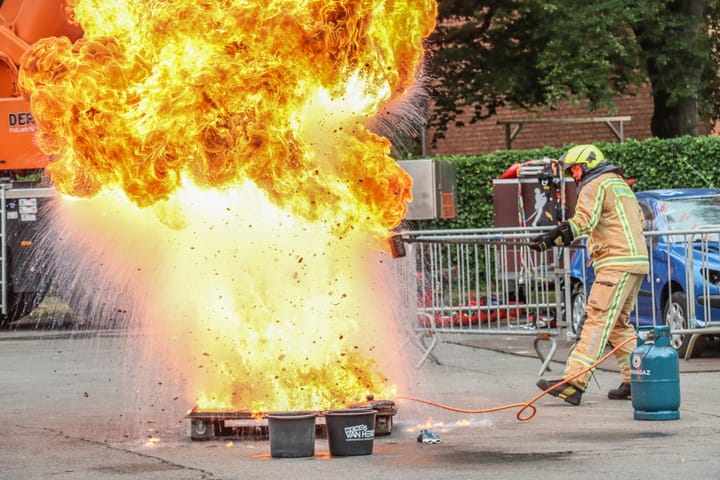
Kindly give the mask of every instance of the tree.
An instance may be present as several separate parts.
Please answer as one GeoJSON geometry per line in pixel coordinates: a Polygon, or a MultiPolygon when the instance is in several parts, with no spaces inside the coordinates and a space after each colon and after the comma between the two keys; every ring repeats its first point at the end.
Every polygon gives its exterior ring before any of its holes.
{"type": "Polygon", "coordinates": [[[605,109],[613,112],[615,95],[633,95],[644,84],[650,84],[654,103],[651,131],[654,136],[664,138],[699,134],[701,123],[713,121],[720,117],[720,81],[718,69],[720,58],[719,18],[720,0],[650,0],[643,2],[616,0],[579,1],[575,0],[502,0],[478,2],[474,0],[444,0],[439,3],[438,28],[431,38],[434,50],[430,58],[431,93],[434,103],[429,122],[435,130],[435,138],[441,138],[449,125],[463,126],[462,113],[468,114],[471,123],[493,116],[500,107],[512,106],[534,111],[556,108],[562,100],[586,105],[590,110],[605,109]]]}

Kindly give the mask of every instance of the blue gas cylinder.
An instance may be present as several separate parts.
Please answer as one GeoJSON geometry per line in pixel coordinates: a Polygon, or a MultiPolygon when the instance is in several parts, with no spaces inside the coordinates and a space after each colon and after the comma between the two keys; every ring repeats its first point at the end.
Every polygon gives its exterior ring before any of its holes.
{"type": "Polygon", "coordinates": [[[638,347],[631,353],[631,381],[632,403],[634,410],[634,420],[673,420],[679,418],[680,395],[678,354],[670,345],[670,328],[666,326],[655,326],[652,331],[653,335],[644,340],[638,339],[638,347]]]}

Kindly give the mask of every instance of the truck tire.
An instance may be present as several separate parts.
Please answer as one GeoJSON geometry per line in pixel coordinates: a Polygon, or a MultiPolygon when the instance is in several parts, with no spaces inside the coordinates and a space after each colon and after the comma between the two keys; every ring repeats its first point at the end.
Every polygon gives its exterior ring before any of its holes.
{"type": "Polygon", "coordinates": [[[4,325],[10,325],[25,316],[31,313],[41,302],[44,298],[47,292],[47,288],[41,291],[25,292],[14,292],[10,288],[7,295],[7,312],[3,319],[4,325]]]}

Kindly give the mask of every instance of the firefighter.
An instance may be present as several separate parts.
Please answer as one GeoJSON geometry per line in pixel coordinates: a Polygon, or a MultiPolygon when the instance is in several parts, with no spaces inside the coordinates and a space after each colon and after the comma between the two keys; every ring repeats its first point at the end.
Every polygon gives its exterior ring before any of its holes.
{"type": "MultiPolygon", "coordinates": [[[[580,235],[587,235],[587,247],[596,277],[589,294],[583,326],[567,360],[563,380],[576,375],[599,360],[607,344],[616,345],[636,335],[634,327],[629,323],[630,313],[634,307],[643,277],[649,272],[648,252],[643,234],[643,215],[635,196],[623,177],[621,168],[606,161],[602,152],[595,145],[579,145],[571,148],[560,158],[565,174],[570,174],[576,182],[578,196],[573,217],[559,224],[555,229],[531,239],[531,249],[542,251],[552,246],[567,246],[580,235]]],[[[621,386],[608,392],[609,399],[631,399],[631,391],[629,362],[631,353],[636,347],[636,341],[629,341],[615,353],[622,379],[621,386]]],[[[547,392],[573,405],[578,405],[592,374],[592,369],[567,383],[547,392]]],[[[541,379],[536,383],[540,389],[546,390],[563,381],[541,379]]]]}

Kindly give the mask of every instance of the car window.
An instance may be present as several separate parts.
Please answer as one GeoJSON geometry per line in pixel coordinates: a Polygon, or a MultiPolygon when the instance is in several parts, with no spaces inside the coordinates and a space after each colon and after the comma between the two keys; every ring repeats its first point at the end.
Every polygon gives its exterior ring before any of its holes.
{"type": "Polygon", "coordinates": [[[666,219],[669,230],[676,231],[690,231],[720,225],[720,196],[707,196],[709,197],[689,198],[681,198],[665,201],[661,206],[661,210],[666,219]]]}

